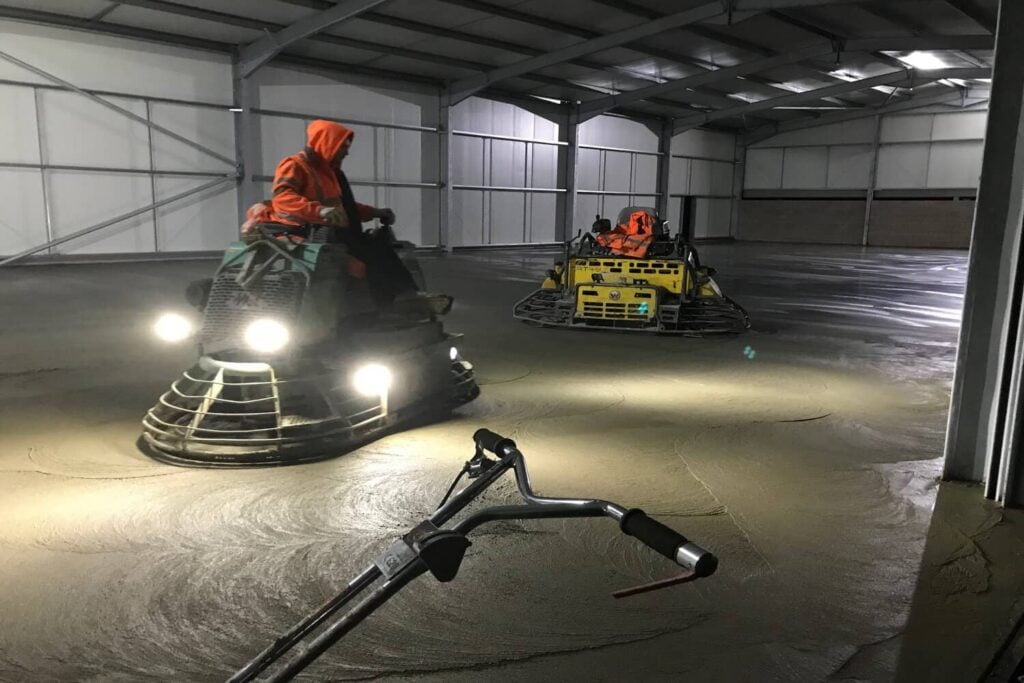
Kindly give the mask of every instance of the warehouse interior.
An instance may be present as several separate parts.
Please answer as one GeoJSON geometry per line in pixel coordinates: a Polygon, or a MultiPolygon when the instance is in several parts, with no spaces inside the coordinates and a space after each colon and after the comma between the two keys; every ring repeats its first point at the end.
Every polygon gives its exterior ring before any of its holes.
{"type": "MultiPolygon", "coordinates": [[[[0,578],[0,680],[225,680],[379,558],[389,545],[434,512],[484,427],[516,440],[543,495],[606,499],[641,509],[718,557],[714,575],[624,600],[611,592],[668,578],[680,569],[604,520],[502,521],[476,531],[455,582],[418,578],[301,673],[306,680],[591,680],[804,681],[1008,681],[1024,675],[1024,472],[1019,415],[1024,360],[1021,258],[1024,184],[1024,4],[1009,0],[298,0],[0,0],[0,314],[0,578]],[[213,275],[252,206],[274,195],[277,162],[304,149],[307,125],[317,119],[342,123],[355,133],[344,168],[358,202],[395,211],[394,237],[412,244],[429,289],[455,297],[443,328],[464,335],[450,353],[471,363],[480,395],[441,418],[410,423],[311,462],[281,467],[210,468],[168,465],[140,446],[143,415],[197,357],[196,344],[158,341],[150,329],[159,312],[185,310],[188,283],[213,275]],[[736,334],[695,336],[527,325],[512,312],[598,216],[614,219],[628,207],[650,207],[714,269],[714,283],[749,315],[750,328],[736,334]]],[[[518,502],[508,481],[486,494],[486,505],[518,502]]]]}

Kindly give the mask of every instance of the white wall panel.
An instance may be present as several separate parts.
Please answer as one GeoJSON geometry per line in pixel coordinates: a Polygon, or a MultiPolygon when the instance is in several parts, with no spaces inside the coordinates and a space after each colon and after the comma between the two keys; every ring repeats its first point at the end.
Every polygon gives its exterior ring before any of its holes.
{"type": "Polygon", "coordinates": [[[866,189],[870,183],[870,176],[873,157],[873,146],[863,146],[833,147],[829,149],[828,188],[833,189],[866,189]]]}
{"type": "Polygon", "coordinates": [[[0,161],[24,163],[40,163],[37,133],[35,97],[32,88],[0,85],[0,157],[0,161]]]}
{"type": "Polygon", "coordinates": [[[793,147],[785,149],[782,184],[784,188],[795,189],[806,189],[825,188],[827,184],[828,160],[828,147],[793,147]]]}
{"type": "Polygon", "coordinates": [[[782,176],[785,148],[764,149],[756,148],[750,148],[746,156],[745,189],[778,189],[782,187],[782,176]]]}
{"type": "Polygon", "coordinates": [[[574,236],[577,229],[589,230],[591,224],[596,216],[602,215],[602,203],[603,197],[596,195],[579,195],[577,199],[576,212],[577,224],[570,233],[574,236]]]}
{"type": "Polygon", "coordinates": [[[465,190],[454,190],[453,195],[453,205],[449,233],[451,242],[454,246],[486,244],[484,213],[484,192],[465,190]]]}
{"type": "Polygon", "coordinates": [[[987,112],[970,112],[935,116],[932,136],[932,140],[955,140],[974,139],[981,140],[986,136],[987,112]]]}
{"type": "Polygon", "coordinates": [[[577,166],[578,188],[582,190],[597,190],[602,189],[602,179],[604,170],[602,164],[603,154],[600,150],[586,149],[580,149],[577,166]]]}
{"type": "Polygon", "coordinates": [[[670,194],[686,194],[689,188],[691,167],[691,160],[677,157],[673,157],[670,161],[670,194]]]}
{"type": "Polygon", "coordinates": [[[287,156],[302,150],[305,144],[305,136],[306,122],[297,119],[262,116],[259,120],[260,135],[262,155],[262,163],[258,172],[265,175],[273,175],[275,169],[280,160],[287,156]]]}
{"type": "Polygon", "coordinates": [[[516,244],[523,243],[525,235],[528,231],[525,221],[525,199],[523,193],[511,192],[492,192],[490,198],[490,244],[516,244]]]}
{"type": "Polygon", "coordinates": [[[614,116],[600,116],[589,120],[580,125],[579,132],[579,144],[594,145],[651,151],[658,151],[658,136],[642,123],[614,116]]]}
{"type": "MultiPolygon", "coordinates": [[[[3,37],[3,49],[18,58],[83,88],[136,93],[143,95],[214,102],[231,103],[231,73],[229,56],[138,41],[8,21],[0,21],[0,33],[3,37]]],[[[43,83],[47,81],[13,64],[0,61],[0,79],[43,83]]]]}
{"type": "Polygon", "coordinates": [[[490,168],[490,185],[505,187],[523,187],[527,185],[526,176],[526,150],[527,146],[525,143],[496,139],[489,141],[491,147],[490,168]]]}
{"type": "Polygon", "coordinates": [[[691,162],[691,170],[690,183],[687,194],[711,194],[713,190],[712,179],[712,169],[716,162],[706,161],[708,160],[693,159],[691,162]]]}
{"type": "Polygon", "coordinates": [[[933,146],[928,165],[927,186],[931,188],[972,188],[979,187],[983,154],[983,144],[976,142],[956,142],[933,146]]]}
{"type": "Polygon", "coordinates": [[[927,141],[931,139],[934,115],[912,115],[890,116],[884,117],[882,122],[881,137],[881,143],[927,141]]]}
{"type": "MultiPolygon", "coordinates": [[[[148,134],[146,126],[109,110],[74,93],[53,90],[40,92],[42,133],[45,160],[49,163],[149,169],[148,134]]],[[[108,98],[114,103],[140,116],[145,116],[145,106],[142,101],[119,98],[108,98]]]]}
{"type": "Polygon", "coordinates": [[[558,174],[558,147],[543,145],[534,145],[532,152],[532,187],[555,188],[559,185],[558,174]]]}
{"type": "MultiPolygon", "coordinates": [[[[226,183],[157,209],[156,216],[158,247],[161,252],[188,251],[217,251],[223,249],[238,237],[239,225],[237,218],[235,184],[226,183]]],[[[203,178],[165,177],[156,178],[156,199],[161,200],[207,183],[210,179],[203,178]]]]}
{"type": "Polygon", "coordinates": [[[727,133],[720,133],[695,129],[691,129],[681,134],[674,136],[672,143],[672,151],[674,155],[704,157],[732,161],[735,153],[735,136],[727,133]]]}
{"type": "Polygon", "coordinates": [[[931,145],[926,142],[917,144],[883,145],[879,151],[877,187],[881,189],[898,189],[921,188],[927,187],[928,169],[928,163],[931,145]]]}
{"type": "MultiPolygon", "coordinates": [[[[79,172],[52,172],[47,175],[50,194],[54,238],[61,237],[89,226],[149,204],[152,200],[150,180],[147,175],[107,174],[79,172]]],[[[151,212],[117,224],[88,236],[67,243],[58,247],[58,252],[79,254],[149,252],[155,249],[154,228],[151,212]]]]}
{"type": "Polygon", "coordinates": [[[659,157],[648,155],[634,155],[633,163],[634,169],[633,189],[646,192],[656,191],[658,186],[658,181],[657,177],[658,169],[659,157]]]}
{"type": "Polygon", "coordinates": [[[733,182],[733,167],[732,163],[720,162],[710,162],[710,193],[716,195],[731,195],[733,182]]]}
{"type": "Polygon", "coordinates": [[[732,203],[731,199],[715,199],[699,198],[695,200],[694,212],[693,238],[705,238],[728,237],[730,233],[732,203]]]}
{"type": "Polygon", "coordinates": [[[852,121],[833,124],[780,134],[757,144],[753,148],[814,145],[858,144],[857,143],[871,144],[874,138],[874,118],[865,118],[852,121]]]}
{"type": "Polygon", "coordinates": [[[457,136],[452,139],[452,179],[454,184],[469,185],[479,185],[483,183],[484,173],[484,151],[487,141],[483,138],[457,136]]]}
{"type": "Polygon", "coordinates": [[[604,184],[601,189],[608,191],[632,191],[632,154],[621,152],[614,152],[606,151],[604,163],[604,184]]]}
{"type": "MultiPolygon", "coordinates": [[[[230,111],[156,103],[152,103],[150,113],[152,121],[229,158],[235,157],[233,115],[230,111]]],[[[223,162],[194,148],[154,130],[152,134],[155,168],[162,170],[195,170],[234,171],[223,162]]]]}
{"type": "Polygon", "coordinates": [[[42,179],[39,171],[26,169],[0,169],[0,204],[4,209],[0,214],[0,253],[10,255],[47,242],[46,221],[43,198],[42,179]]]}
{"type": "Polygon", "coordinates": [[[343,83],[325,76],[286,68],[266,67],[257,72],[259,106],[264,109],[316,115],[342,119],[348,118],[408,125],[428,125],[437,120],[438,96],[418,91],[414,88],[402,89],[393,84],[383,88],[349,82],[343,83]]]}
{"type": "MultiPolygon", "coordinates": [[[[377,150],[375,159],[376,167],[376,179],[401,182],[422,182],[427,180],[422,162],[423,156],[422,133],[410,130],[378,128],[376,132],[377,150]]],[[[434,180],[437,173],[431,173],[429,179],[434,180]]],[[[437,167],[435,163],[432,169],[437,167]]]]}
{"type": "MultiPolygon", "coordinates": [[[[530,215],[528,241],[533,242],[556,242],[557,198],[556,194],[533,194],[530,203],[530,215]]],[[[586,214],[577,215],[579,225],[586,226],[586,214]]]]}

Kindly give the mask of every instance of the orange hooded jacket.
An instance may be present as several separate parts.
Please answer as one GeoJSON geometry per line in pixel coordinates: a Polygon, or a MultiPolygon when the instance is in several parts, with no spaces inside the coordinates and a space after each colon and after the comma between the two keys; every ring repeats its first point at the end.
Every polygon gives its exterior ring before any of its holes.
{"type": "MultiPolygon", "coordinates": [[[[351,191],[343,173],[332,162],[345,141],[353,137],[354,132],[339,123],[323,120],[314,120],[307,127],[307,145],[303,151],[285,158],[277,166],[273,183],[273,194],[270,202],[271,218],[273,222],[296,226],[308,223],[324,223],[319,210],[324,207],[344,206],[343,198],[347,192],[351,199],[351,191]]],[[[349,210],[350,227],[360,229],[356,219],[360,222],[371,220],[373,216],[373,207],[357,203],[352,200],[348,204],[355,207],[356,217],[349,210]]]]}

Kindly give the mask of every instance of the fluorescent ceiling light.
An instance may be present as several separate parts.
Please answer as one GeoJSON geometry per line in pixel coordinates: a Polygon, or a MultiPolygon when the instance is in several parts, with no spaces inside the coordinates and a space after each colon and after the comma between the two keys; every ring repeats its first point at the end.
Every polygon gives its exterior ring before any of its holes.
{"type": "Polygon", "coordinates": [[[947,65],[940,59],[930,52],[915,51],[903,57],[899,57],[898,59],[909,66],[921,70],[934,70],[946,68],[947,65]]]}

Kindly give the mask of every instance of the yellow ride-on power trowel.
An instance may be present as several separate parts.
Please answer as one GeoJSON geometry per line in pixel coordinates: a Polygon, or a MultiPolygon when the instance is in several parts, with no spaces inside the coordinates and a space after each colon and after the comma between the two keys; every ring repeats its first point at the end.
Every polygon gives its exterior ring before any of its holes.
{"type": "Polygon", "coordinates": [[[745,310],[723,294],[713,279],[714,269],[701,265],[696,249],[679,234],[673,237],[654,209],[642,207],[628,207],[621,212],[614,228],[609,220],[598,218],[591,232],[566,241],[564,259],[555,263],[540,288],[514,305],[514,318],[538,325],[583,328],[609,328],[691,336],[738,333],[751,327],[745,310]]]}

